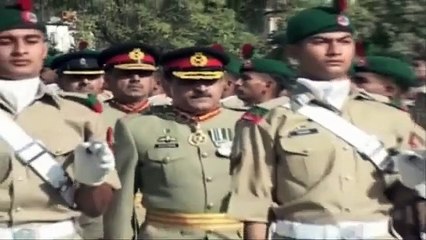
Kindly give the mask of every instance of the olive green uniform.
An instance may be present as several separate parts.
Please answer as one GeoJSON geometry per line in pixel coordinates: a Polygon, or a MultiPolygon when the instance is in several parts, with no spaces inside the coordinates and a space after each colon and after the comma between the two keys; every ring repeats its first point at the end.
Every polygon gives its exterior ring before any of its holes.
{"type": "Polygon", "coordinates": [[[231,142],[233,135],[234,123],[240,117],[240,113],[225,109],[221,110],[219,114],[199,123],[202,131],[205,135],[205,142],[197,146],[191,145],[188,140],[192,134],[189,119],[175,112],[172,106],[157,106],[145,115],[135,115],[120,119],[117,123],[115,131],[115,152],[117,159],[117,168],[124,187],[120,193],[115,197],[114,206],[106,216],[106,238],[121,239],[129,239],[132,233],[130,227],[121,223],[129,221],[132,215],[132,201],[135,173],[141,177],[141,183],[137,186],[143,194],[143,204],[147,211],[147,218],[141,230],[139,238],[146,239],[164,239],[168,238],[179,239],[239,239],[241,226],[239,222],[224,216],[228,204],[230,178],[229,171],[230,164],[229,153],[221,151],[220,141],[231,142]]]}

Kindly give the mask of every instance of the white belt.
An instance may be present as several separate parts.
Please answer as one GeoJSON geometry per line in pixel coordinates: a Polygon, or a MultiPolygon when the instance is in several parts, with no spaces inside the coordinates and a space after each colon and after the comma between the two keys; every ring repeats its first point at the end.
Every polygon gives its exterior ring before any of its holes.
{"type": "Polygon", "coordinates": [[[322,225],[308,224],[283,220],[281,220],[271,224],[271,232],[281,236],[297,239],[371,239],[377,237],[382,237],[389,234],[389,224],[388,220],[373,222],[355,222],[351,221],[343,222],[339,222],[334,225],[322,225]]]}
{"type": "Polygon", "coordinates": [[[24,224],[7,228],[0,228],[0,239],[44,239],[48,240],[63,239],[70,239],[73,235],[77,234],[74,223],[72,220],[62,221],[63,222],[40,224],[24,224]]]}

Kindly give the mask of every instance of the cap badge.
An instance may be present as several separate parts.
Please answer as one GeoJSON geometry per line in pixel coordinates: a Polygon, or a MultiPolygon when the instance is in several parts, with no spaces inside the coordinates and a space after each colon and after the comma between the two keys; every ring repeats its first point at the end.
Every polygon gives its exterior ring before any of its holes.
{"type": "Polygon", "coordinates": [[[80,65],[87,65],[87,62],[85,58],[81,58],[79,61],[80,65]]]}
{"type": "Polygon", "coordinates": [[[350,22],[349,18],[347,16],[343,15],[339,15],[337,18],[337,21],[338,25],[343,26],[349,26],[350,22]]]}
{"type": "Polygon", "coordinates": [[[37,23],[38,21],[37,16],[33,13],[28,11],[24,11],[21,13],[21,17],[23,21],[31,23],[37,23]]]}
{"type": "Polygon", "coordinates": [[[362,58],[357,59],[357,61],[356,66],[361,67],[365,67],[367,66],[367,62],[365,58],[362,57],[362,58]]]}
{"type": "Polygon", "coordinates": [[[197,67],[202,67],[206,66],[208,62],[208,58],[202,53],[200,52],[198,52],[191,56],[190,61],[191,65],[197,67]]]}
{"type": "Polygon", "coordinates": [[[243,62],[243,66],[245,69],[249,69],[253,68],[253,65],[251,60],[249,59],[248,59],[243,62]]]}
{"type": "Polygon", "coordinates": [[[142,50],[138,48],[136,49],[132,50],[134,51],[129,52],[129,55],[128,55],[131,60],[137,61],[137,63],[141,63],[141,60],[144,58],[145,54],[141,51],[142,50]]]}

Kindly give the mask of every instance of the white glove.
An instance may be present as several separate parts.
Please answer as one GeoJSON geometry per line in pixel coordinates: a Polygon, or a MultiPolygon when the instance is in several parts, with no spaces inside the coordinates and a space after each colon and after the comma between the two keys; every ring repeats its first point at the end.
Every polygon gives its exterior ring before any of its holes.
{"type": "Polygon", "coordinates": [[[411,189],[416,190],[421,197],[426,198],[426,150],[420,151],[407,151],[403,152],[395,157],[396,162],[396,166],[401,176],[401,180],[402,184],[411,189]]]}
{"type": "Polygon", "coordinates": [[[226,157],[230,157],[232,150],[232,146],[233,142],[231,141],[227,142],[226,142],[222,144],[221,144],[217,150],[217,153],[221,156],[226,157]]]}
{"type": "Polygon", "coordinates": [[[114,170],[115,166],[115,161],[114,156],[112,152],[106,143],[100,142],[90,141],[92,142],[85,142],[78,145],[74,151],[74,172],[76,181],[90,186],[98,186],[103,183],[105,178],[110,172],[114,170]]]}

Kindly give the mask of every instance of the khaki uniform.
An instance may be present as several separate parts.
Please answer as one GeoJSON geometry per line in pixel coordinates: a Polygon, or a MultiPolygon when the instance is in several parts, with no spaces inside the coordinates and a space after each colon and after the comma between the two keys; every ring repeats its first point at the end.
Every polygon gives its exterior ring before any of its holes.
{"type": "MultiPolygon", "coordinates": [[[[52,92],[44,85],[41,85],[34,103],[25,109],[18,115],[14,117],[19,126],[28,134],[35,139],[41,141],[49,152],[62,164],[72,178],[73,151],[78,144],[88,140],[90,131],[95,139],[104,141],[106,131],[99,116],[90,109],[75,102],[64,99],[52,92]]],[[[6,144],[0,140],[0,227],[14,226],[31,223],[53,223],[73,219],[80,216],[80,212],[69,209],[58,193],[45,184],[31,169],[22,165],[14,156],[6,144]]],[[[115,190],[121,186],[115,171],[106,180],[115,190]]],[[[0,97],[0,107],[12,116],[14,112],[4,99],[0,97]]],[[[79,239],[79,235],[63,236],[68,239],[79,239]]],[[[56,229],[60,233],[62,229],[56,229]]]]}
{"type": "Polygon", "coordinates": [[[144,239],[236,239],[240,238],[241,223],[224,215],[228,204],[230,178],[229,169],[230,165],[229,158],[230,151],[221,151],[219,141],[226,140],[230,144],[233,136],[234,122],[242,115],[238,112],[222,109],[218,114],[199,122],[201,129],[205,135],[205,142],[197,146],[191,145],[189,139],[192,135],[189,119],[178,113],[170,106],[159,106],[142,116],[134,116],[121,119],[117,122],[115,133],[115,152],[117,159],[117,168],[124,187],[113,203],[114,208],[110,209],[105,219],[107,225],[106,232],[106,239],[128,239],[132,236],[130,227],[121,223],[129,221],[132,215],[132,200],[135,174],[140,176],[141,181],[137,187],[143,192],[143,204],[147,210],[147,217],[138,237],[144,239]]]}
{"type": "MultiPolygon", "coordinates": [[[[271,219],[314,224],[334,224],[340,221],[388,221],[391,204],[384,193],[388,186],[397,179],[399,175],[390,175],[385,182],[372,163],[364,159],[348,144],[318,124],[284,106],[279,106],[269,111],[257,122],[238,120],[232,156],[233,172],[233,184],[228,214],[241,220],[268,223],[271,219]]],[[[425,132],[411,121],[408,114],[379,102],[365,92],[355,90],[349,96],[342,109],[342,117],[361,129],[378,137],[387,147],[408,148],[410,136],[414,133],[420,136],[425,136],[425,132]]],[[[379,238],[394,238],[390,233],[379,238]]]]}

